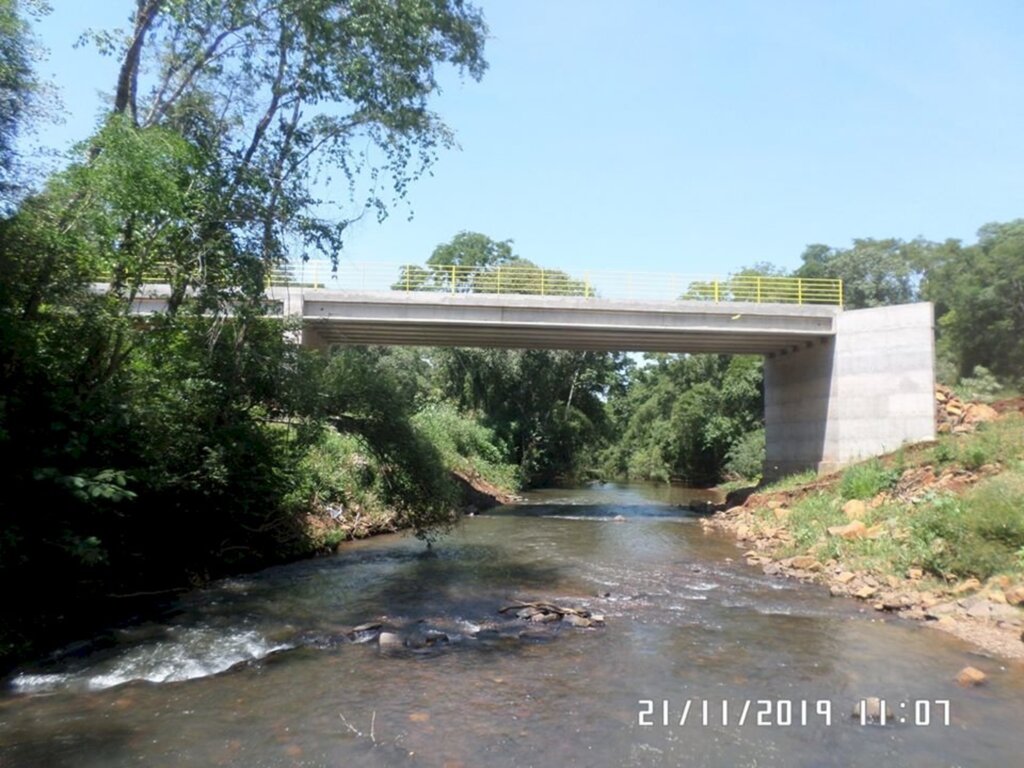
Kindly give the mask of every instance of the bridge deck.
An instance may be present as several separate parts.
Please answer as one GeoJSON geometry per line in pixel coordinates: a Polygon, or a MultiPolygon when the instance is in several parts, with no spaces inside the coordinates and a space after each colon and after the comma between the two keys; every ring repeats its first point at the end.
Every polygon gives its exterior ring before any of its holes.
{"type": "Polygon", "coordinates": [[[712,303],[701,301],[641,302],[547,296],[420,293],[360,293],[305,289],[288,300],[300,302],[304,328],[322,343],[501,347],[672,352],[769,353],[804,347],[834,335],[838,306],[749,303],[712,303]]]}

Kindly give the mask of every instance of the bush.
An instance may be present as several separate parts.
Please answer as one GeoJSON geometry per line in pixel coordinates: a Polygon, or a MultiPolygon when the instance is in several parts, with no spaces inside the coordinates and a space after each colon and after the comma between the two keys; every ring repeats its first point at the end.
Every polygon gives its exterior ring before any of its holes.
{"type": "Polygon", "coordinates": [[[759,479],[762,475],[765,456],[765,430],[761,428],[747,433],[738,439],[728,451],[724,469],[728,476],[753,480],[759,479]]]}
{"type": "Polygon", "coordinates": [[[520,485],[517,467],[503,461],[504,451],[499,445],[493,431],[485,427],[469,416],[461,413],[450,404],[434,403],[422,409],[413,417],[412,422],[418,433],[438,450],[448,468],[479,476],[492,484],[505,489],[514,489],[520,485]]]}
{"type": "Polygon", "coordinates": [[[1024,481],[1019,477],[998,476],[982,483],[972,490],[965,498],[969,513],[969,524],[972,530],[987,540],[1000,543],[1013,552],[1024,546],[1024,481]]]}
{"type": "Polygon", "coordinates": [[[994,375],[986,368],[980,365],[975,365],[971,376],[962,378],[954,388],[955,393],[964,400],[986,402],[990,402],[1003,388],[994,375]]]}
{"type": "Polygon", "coordinates": [[[288,501],[300,509],[331,504],[367,504],[377,475],[376,463],[368,456],[359,439],[354,436],[341,434],[331,428],[324,430],[320,440],[313,444],[299,462],[296,470],[294,487],[288,501]]]}
{"type": "Polygon", "coordinates": [[[869,499],[881,492],[892,487],[898,479],[898,472],[884,467],[877,459],[849,467],[843,474],[840,485],[840,493],[844,499],[869,499]]]}

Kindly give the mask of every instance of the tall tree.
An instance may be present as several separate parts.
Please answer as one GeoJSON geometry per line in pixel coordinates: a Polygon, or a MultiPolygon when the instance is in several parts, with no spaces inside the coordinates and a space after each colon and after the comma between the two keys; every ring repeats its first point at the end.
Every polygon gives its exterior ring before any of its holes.
{"type": "Polygon", "coordinates": [[[842,279],[845,305],[854,309],[913,302],[919,300],[919,287],[927,262],[930,244],[919,240],[908,243],[897,239],[868,239],[855,239],[852,248],[834,248],[820,244],[808,245],[802,256],[803,265],[794,272],[797,277],[842,279]]]}
{"type": "Polygon", "coordinates": [[[730,451],[744,436],[761,426],[763,411],[761,359],[747,356],[703,355],[653,356],[651,364],[637,369],[631,377],[628,389],[617,394],[608,405],[616,417],[617,438],[606,454],[606,467],[613,473],[644,479],[670,480],[677,479],[696,485],[711,484],[721,479],[724,464],[730,451]]]}
{"type": "MultiPolygon", "coordinates": [[[[31,63],[31,37],[29,27],[24,15],[24,3],[17,0],[0,0],[0,208],[6,208],[12,204],[15,184],[15,143],[38,87],[31,63]]],[[[42,11],[37,5],[29,10],[42,11]]]]}
{"type": "Polygon", "coordinates": [[[424,266],[406,265],[402,267],[398,278],[392,286],[394,290],[417,291],[438,291],[456,293],[484,293],[546,295],[590,295],[590,289],[584,282],[573,278],[561,270],[546,269],[514,253],[511,240],[497,241],[481,233],[462,231],[448,242],[437,246],[424,266]]]}
{"type": "Polygon", "coordinates": [[[977,244],[965,247],[956,241],[949,241],[936,249],[935,261],[924,286],[924,296],[935,303],[940,333],[940,348],[956,361],[960,375],[970,375],[976,366],[983,366],[1004,379],[1024,381],[1024,218],[1009,222],[987,224],[979,230],[977,244]]]}

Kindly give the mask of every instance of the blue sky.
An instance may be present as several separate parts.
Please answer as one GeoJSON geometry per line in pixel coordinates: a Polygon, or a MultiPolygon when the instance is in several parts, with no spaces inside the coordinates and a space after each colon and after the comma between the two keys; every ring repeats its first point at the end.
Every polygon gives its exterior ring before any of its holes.
{"type": "MultiPolygon", "coordinates": [[[[430,176],[409,189],[409,211],[398,209],[381,225],[368,216],[351,230],[345,260],[401,262],[425,260],[435,246],[466,229],[513,241],[516,253],[543,265],[570,270],[619,269],[723,274],[761,260],[794,269],[807,243],[847,246],[854,237],[885,237],[971,240],[982,223],[1024,217],[1024,59],[1018,33],[1024,26],[1024,5],[1017,0],[860,2],[803,0],[700,2],[573,0],[479,1],[490,27],[489,70],[480,83],[448,76],[435,108],[456,132],[462,150],[444,153],[430,176]]],[[[66,123],[45,130],[43,139],[60,147],[88,135],[114,78],[116,63],[72,44],[87,27],[123,26],[133,4],[127,0],[52,0],[54,10],[37,31],[50,56],[38,69],[58,85],[67,111],[66,123]]]]}

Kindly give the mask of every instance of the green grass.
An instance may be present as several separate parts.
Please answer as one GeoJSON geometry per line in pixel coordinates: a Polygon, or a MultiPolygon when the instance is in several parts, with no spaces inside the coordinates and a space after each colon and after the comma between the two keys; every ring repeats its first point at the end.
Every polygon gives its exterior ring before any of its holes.
{"type": "Polygon", "coordinates": [[[894,468],[886,468],[879,460],[873,460],[852,466],[844,472],[840,481],[839,492],[843,499],[871,499],[879,493],[892,488],[899,477],[900,471],[894,468]]]}
{"type": "Polygon", "coordinates": [[[795,490],[811,483],[818,479],[818,473],[814,470],[808,470],[783,477],[764,486],[760,490],[766,493],[795,490]]]}

